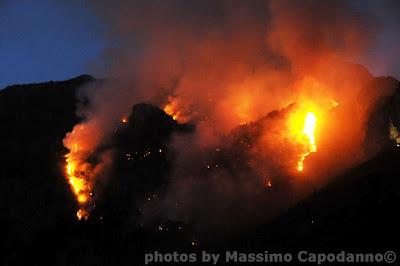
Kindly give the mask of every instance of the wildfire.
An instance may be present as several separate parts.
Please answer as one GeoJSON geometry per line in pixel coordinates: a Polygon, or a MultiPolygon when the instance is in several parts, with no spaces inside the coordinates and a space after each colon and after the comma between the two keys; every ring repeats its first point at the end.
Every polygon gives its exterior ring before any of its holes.
{"type": "Polygon", "coordinates": [[[331,100],[331,104],[329,108],[328,109],[330,110],[337,107],[339,104],[339,103],[334,100],[331,100]]]}
{"type": "Polygon", "coordinates": [[[302,133],[308,140],[308,151],[304,153],[300,156],[300,158],[297,163],[297,169],[299,172],[303,171],[304,167],[304,161],[307,156],[311,153],[316,151],[317,150],[316,146],[314,132],[315,134],[316,124],[317,120],[315,114],[312,112],[308,112],[305,117],[304,122],[304,126],[302,132],[302,133]]]}
{"type": "Polygon", "coordinates": [[[168,97],[169,103],[165,105],[164,109],[163,109],[166,114],[170,115],[173,119],[174,120],[183,123],[187,121],[187,119],[184,115],[180,110],[179,106],[178,101],[177,99],[173,97],[168,97]]]}
{"type": "Polygon", "coordinates": [[[174,119],[172,120],[177,120],[179,116],[179,112],[175,112],[173,108],[172,104],[168,103],[170,104],[167,104],[164,108],[164,112],[169,115],[174,119]]]}
{"type": "Polygon", "coordinates": [[[83,209],[79,209],[76,214],[77,217],[80,221],[82,218],[86,220],[89,218],[89,214],[88,211],[87,211],[83,209]]]}
{"type": "Polygon", "coordinates": [[[400,147],[400,134],[398,130],[393,124],[391,120],[390,119],[389,128],[389,135],[390,139],[395,141],[396,142],[396,146],[399,147],[400,147]]]}
{"type": "Polygon", "coordinates": [[[91,149],[89,143],[93,138],[93,136],[88,134],[86,126],[78,123],[71,132],[67,133],[63,141],[65,147],[69,149],[69,151],[65,156],[65,176],[79,206],[79,210],[77,211],[76,215],[79,220],[84,219],[88,219],[89,215],[89,206],[92,200],[93,180],[93,176],[95,173],[95,169],[93,165],[87,161],[91,149]]]}
{"type": "Polygon", "coordinates": [[[66,156],[66,163],[65,167],[66,171],[66,176],[73,192],[81,208],[77,213],[78,220],[80,220],[85,217],[85,221],[89,217],[89,213],[85,208],[90,198],[91,194],[91,186],[88,181],[87,177],[85,175],[85,165],[80,163],[74,156],[79,150],[79,146],[75,143],[74,149],[69,152],[66,156]]]}
{"type": "Polygon", "coordinates": [[[266,178],[265,183],[266,188],[271,188],[272,187],[272,183],[271,179],[267,179],[266,178]]]}

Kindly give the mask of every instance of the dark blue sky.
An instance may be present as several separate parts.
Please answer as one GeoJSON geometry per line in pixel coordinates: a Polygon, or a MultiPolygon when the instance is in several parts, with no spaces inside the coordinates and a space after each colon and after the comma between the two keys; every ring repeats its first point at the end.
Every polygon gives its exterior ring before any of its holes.
{"type": "MultiPolygon", "coordinates": [[[[107,44],[106,40],[103,36],[105,27],[92,11],[86,1],[74,0],[67,1],[57,0],[0,0],[0,89],[11,84],[36,82],[52,80],[62,80],[86,73],[92,74],[89,66],[96,65],[96,68],[101,69],[100,65],[102,53],[107,44]]],[[[400,32],[400,13],[398,0],[354,0],[354,5],[361,9],[366,9],[374,13],[383,23],[382,31],[378,37],[379,42],[364,57],[356,59],[366,66],[375,75],[392,75],[400,79],[400,54],[399,50],[400,32]]]]}
{"type": "Polygon", "coordinates": [[[354,5],[361,10],[367,11],[376,17],[377,21],[379,24],[379,31],[376,44],[363,57],[358,59],[360,63],[367,67],[371,73],[377,76],[385,76],[390,75],[400,80],[400,51],[399,47],[400,39],[400,0],[351,0],[354,5]]]}
{"type": "Polygon", "coordinates": [[[69,4],[63,3],[68,1],[42,0],[0,0],[0,89],[8,85],[18,83],[26,83],[51,80],[62,80],[88,72],[88,66],[95,61],[98,61],[106,42],[102,38],[102,25],[90,11],[89,7],[85,5],[84,1],[75,1],[69,4]]]}

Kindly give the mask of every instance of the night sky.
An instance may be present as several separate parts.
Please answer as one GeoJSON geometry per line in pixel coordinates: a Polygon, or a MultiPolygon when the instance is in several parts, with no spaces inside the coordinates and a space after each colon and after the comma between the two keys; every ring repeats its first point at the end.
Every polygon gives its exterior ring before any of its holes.
{"type": "Polygon", "coordinates": [[[66,4],[59,1],[45,0],[31,1],[27,0],[7,1],[0,1],[0,38],[0,88],[11,84],[37,82],[51,80],[62,80],[86,73],[92,64],[100,58],[105,42],[102,38],[102,25],[83,1],[66,4]]]}
{"type": "MultiPolygon", "coordinates": [[[[109,42],[104,36],[106,25],[98,18],[90,5],[85,1],[61,1],[39,0],[35,1],[21,0],[16,1],[6,0],[0,0],[0,88],[13,84],[37,82],[52,80],[62,80],[86,73],[98,76],[97,70],[102,68],[102,55],[109,42]]],[[[399,14],[399,5],[396,0],[376,1],[353,1],[357,8],[369,10],[379,20],[381,25],[377,38],[378,42],[370,51],[361,58],[353,59],[363,64],[375,75],[390,75],[400,78],[400,55],[397,51],[400,38],[398,27],[400,23],[399,14]]]]}

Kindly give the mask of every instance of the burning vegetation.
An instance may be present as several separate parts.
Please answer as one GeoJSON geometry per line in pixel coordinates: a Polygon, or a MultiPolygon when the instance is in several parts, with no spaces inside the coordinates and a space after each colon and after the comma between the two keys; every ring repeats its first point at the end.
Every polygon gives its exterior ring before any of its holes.
{"type": "Polygon", "coordinates": [[[76,199],[79,208],[76,213],[76,217],[80,220],[82,219],[87,220],[89,217],[91,211],[95,205],[93,201],[94,195],[94,190],[97,176],[104,171],[104,167],[106,164],[106,159],[108,155],[105,153],[99,155],[96,151],[97,146],[93,145],[97,142],[96,137],[99,134],[91,134],[89,129],[87,131],[88,124],[77,124],[72,131],[67,134],[63,141],[65,146],[69,151],[65,156],[65,175],[67,180],[76,199]]]}
{"type": "MultiPolygon", "coordinates": [[[[90,182],[89,177],[89,173],[91,170],[92,166],[81,158],[80,155],[80,143],[74,142],[68,154],[65,155],[65,171],[67,180],[70,185],[71,189],[75,196],[80,208],[77,212],[77,217],[80,221],[83,217],[86,221],[89,217],[89,213],[87,210],[87,206],[91,199],[93,186],[90,182]]],[[[73,131],[69,134],[72,136],[76,133],[73,131]]],[[[82,126],[79,130],[83,130],[82,126]]]]}
{"type": "Polygon", "coordinates": [[[397,80],[387,77],[376,78],[362,65],[350,63],[370,49],[376,35],[373,19],[349,1],[303,1],[269,0],[239,1],[192,0],[134,1],[94,1],[99,16],[109,23],[107,36],[114,38],[104,54],[106,75],[114,78],[98,80],[86,77],[64,82],[18,86],[1,91],[0,116],[6,120],[2,147],[5,151],[2,173],[5,217],[9,256],[15,258],[44,253],[39,242],[48,243],[46,261],[52,264],[54,259],[64,266],[66,257],[72,264],[112,262],[141,257],[131,251],[181,247],[196,250],[204,249],[207,242],[216,247],[249,237],[256,241],[257,246],[244,241],[242,247],[264,247],[268,245],[349,244],[349,240],[362,244],[367,239],[374,245],[371,234],[377,235],[385,247],[387,238],[397,228],[399,223],[392,213],[400,199],[397,163],[400,155],[400,88],[397,80]],[[60,162],[65,179],[60,186],[54,175],[60,162]],[[51,246],[61,239],[67,244],[60,247],[51,246]],[[320,189],[338,178],[329,189],[320,189]],[[12,252],[14,247],[22,249],[19,253],[12,252]],[[89,256],[101,254],[95,261],[89,256]],[[34,232],[31,226],[36,224],[38,229],[34,232]],[[32,242],[26,241],[30,233],[32,242]]]}
{"type": "Polygon", "coordinates": [[[174,120],[181,123],[184,123],[188,121],[188,118],[184,115],[183,110],[180,109],[179,103],[177,99],[175,97],[169,96],[168,98],[168,102],[163,109],[165,113],[172,117],[173,119],[174,120]]]}
{"type": "Polygon", "coordinates": [[[308,112],[305,117],[304,120],[304,124],[303,128],[302,133],[306,139],[307,143],[306,144],[308,151],[302,154],[297,164],[297,169],[299,172],[303,171],[304,167],[303,163],[305,159],[310,153],[318,151],[317,150],[315,140],[315,136],[314,136],[316,125],[317,120],[315,114],[312,112],[308,112]]]}
{"type": "Polygon", "coordinates": [[[397,128],[394,126],[392,121],[390,121],[389,126],[389,135],[390,139],[394,141],[395,142],[397,147],[400,147],[400,134],[397,128]]]}
{"type": "Polygon", "coordinates": [[[171,218],[217,226],[223,224],[219,214],[229,209],[233,220],[233,212],[245,212],[250,216],[256,216],[256,210],[267,209],[261,218],[267,219],[310,193],[314,187],[324,185],[331,177],[360,162],[369,156],[363,149],[369,114],[386,90],[368,91],[374,78],[364,67],[347,62],[349,57],[356,56],[367,49],[371,33],[367,31],[369,21],[340,1],[296,3],[284,1],[273,1],[257,5],[247,2],[207,1],[194,7],[181,3],[180,9],[165,3],[155,11],[152,5],[143,2],[140,9],[129,6],[129,17],[117,15],[105,3],[100,12],[118,25],[118,33],[128,35],[126,47],[137,47],[131,41],[143,37],[141,53],[132,64],[134,69],[127,69],[128,65],[119,65],[111,72],[121,79],[102,82],[99,89],[83,91],[80,96],[89,101],[79,110],[82,120],[63,140],[69,152],[66,156],[66,177],[79,206],[76,217],[86,219],[99,199],[105,204],[97,185],[100,181],[104,190],[119,178],[131,178],[119,196],[131,189],[140,213],[138,220],[155,221],[171,218]],[[153,187],[141,184],[158,165],[162,170],[162,185],[153,187]],[[156,109],[135,105],[142,102],[160,107],[156,109]],[[192,128],[185,134],[178,130],[179,126],[192,128]],[[291,194],[296,195],[291,201],[281,202],[291,194]],[[202,221],[205,212],[215,216],[202,221]],[[146,118],[158,116],[154,125],[146,118]],[[190,23],[181,23],[183,13],[190,23]],[[159,125],[161,132],[168,132],[163,135],[155,130],[159,125]],[[148,12],[158,15],[147,16],[148,12]],[[132,106],[134,111],[127,115],[132,106]]]}

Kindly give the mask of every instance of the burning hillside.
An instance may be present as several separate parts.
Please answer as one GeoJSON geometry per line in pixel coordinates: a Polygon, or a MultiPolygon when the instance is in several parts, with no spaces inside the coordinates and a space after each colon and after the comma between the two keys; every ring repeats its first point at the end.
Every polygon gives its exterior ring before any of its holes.
{"type": "MultiPolygon", "coordinates": [[[[234,230],[239,230],[269,219],[307,195],[317,187],[325,184],[333,176],[359,161],[361,157],[349,158],[347,153],[349,146],[340,147],[337,143],[353,141],[354,135],[343,135],[342,127],[351,121],[336,118],[346,115],[350,107],[329,97],[310,98],[306,93],[298,101],[278,110],[274,110],[257,120],[238,125],[228,132],[216,131],[211,125],[211,118],[204,116],[188,116],[191,124],[181,124],[170,109],[161,109],[142,104],[134,107],[129,115],[122,115],[115,121],[112,133],[97,146],[85,146],[84,140],[67,155],[67,161],[70,156],[82,155],[75,158],[75,168],[69,172],[70,161],[66,162],[66,174],[78,204],[77,217],[87,219],[92,211],[96,213],[95,217],[107,217],[107,213],[113,213],[113,219],[127,215],[135,218],[135,223],[149,225],[170,219],[190,223],[190,219],[194,219],[198,231],[217,230],[222,235],[229,234],[234,230]],[[236,219],[237,223],[227,231],[222,231],[221,227],[227,219],[236,219]],[[249,220],[238,220],[237,215],[242,212],[257,218],[249,220]],[[207,201],[201,196],[205,193],[209,194],[207,201]],[[84,152],[91,147],[91,152],[81,153],[80,146],[84,152]],[[260,208],[264,209],[263,215],[257,214],[260,208]],[[127,198],[132,205],[126,205],[127,198]],[[163,174],[153,175],[153,171],[163,174]],[[79,183],[74,183],[74,179],[78,179],[79,183]],[[132,208],[140,212],[131,212],[132,208]],[[78,158],[87,158],[82,161],[78,158]]],[[[85,123],[76,126],[64,143],[78,143],[83,140],[85,123]]],[[[314,79],[307,79],[299,84],[321,87],[314,79]]],[[[363,142],[357,142],[358,155],[362,157],[364,151],[363,142]]]]}
{"type": "Polygon", "coordinates": [[[311,153],[317,151],[314,134],[316,126],[317,120],[315,114],[312,112],[308,112],[305,117],[304,120],[303,130],[301,132],[304,136],[306,140],[306,142],[305,146],[307,147],[307,151],[305,153],[301,154],[300,158],[297,164],[297,170],[301,172],[304,168],[304,161],[307,156],[311,153]]]}
{"type": "MultiPolygon", "coordinates": [[[[4,154],[0,170],[1,212],[4,223],[6,265],[143,264],[142,253],[158,250],[189,251],[195,253],[214,248],[219,250],[262,249],[304,247],[388,246],[398,242],[399,220],[393,212],[400,198],[400,170],[397,166],[400,156],[400,83],[393,77],[376,77],[384,72],[376,57],[392,53],[391,49],[378,51],[385,35],[382,10],[374,10],[377,4],[337,0],[318,1],[268,0],[237,1],[233,0],[142,0],[122,1],[88,0],[84,5],[102,26],[100,30],[104,43],[98,46],[102,54],[90,61],[90,72],[103,79],[82,76],[66,81],[11,86],[0,91],[0,147],[4,154]],[[27,263],[23,258],[38,258],[27,263]]],[[[81,40],[77,37],[73,45],[81,45],[81,40]]]]}
{"type": "MultiPolygon", "coordinates": [[[[216,230],[222,236],[272,218],[283,210],[306,196],[317,187],[323,185],[333,176],[348,167],[346,163],[356,163],[359,159],[355,158],[350,162],[346,152],[348,145],[341,148],[336,145],[342,141],[347,141],[352,135],[343,137],[341,126],[347,124],[346,120],[334,120],[347,113],[345,103],[341,104],[330,98],[317,98],[315,102],[304,96],[298,101],[278,110],[274,110],[258,120],[239,125],[222,135],[215,135],[215,129],[210,127],[209,118],[192,116],[190,124],[180,124],[173,113],[145,104],[136,105],[131,111],[130,115],[124,115],[115,122],[113,131],[101,144],[83,157],[88,162],[76,160],[75,174],[70,176],[67,168],[67,177],[75,194],[79,208],[77,212],[78,219],[88,219],[90,212],[95,212],[95,217],[114,219],[127,215],[134,218],[136,223],[148,226],[172,219],[186,223],[195,223],[198,232],[216,230]],[[230,219],[234,219],[238,222],[227,231],[221,227],[230,219]],[[258,218],[241,220],[237,218],[237,213],[247,213],[244,217],[252,216],[258,218]],[[108,174],[99,179],[92,173],[104,170],[108,174]],[[75,188],[73,178],[82,182],[82,186],[75,188]],[[107,160],[99,160],[103,155],[107,153],[107,160]],[[262,216],[258,213],[260,208],[264,209],[262,216]],[[209,194],[207,200],[202,197],[205,193],[209,194]],[[88,196],[82,200],[81,195],[88,196]]],[[[84,125],[77,125],[67,140],[74,140],[76,129],[84,130],[84,125]]],[[[76,147],[67,157],[79,154],[80,150],[76,147]]],[[[364,146],[360,144],[359,149],[363,154],[364,146]]],[[[67,160],[66,168],[71,164],[67,160]]]]}
{"type": "MultiPolygon", "coordinates": [[[[66,157],[66,177],[79,205],[77,217],[86,219],[107,190],[108,177],[119,175],[116,167],[120,151],[113,146],[115,135],[128,129],[133,121],[127,115],[131,107],[140,102],[156,105],[180,124],[191,124],[196,129],[190,134],[172,134],[168,143],[154,149],[173,151],[167,185],[158,204],[164,207],[160,214],[152,208],[138,207],[146,213],[141,219],[150,220],[161,215],[165,218],[191,219],[187,213],[190,209],[194,216],[205,211],[204,207],[214,203],[202,204],[195,199],[188,201],[190,194],[200,198],[208,191],[215,194],[211,198],[222,203],[210,212],[215,214],[239,201],[244,209],[254,210],[251,205],[263,204],[270,195],[253,197],[256,192],[265,188],[265,179],[274,192],[276,185],[288,188],[283,192],[274,194],[275,199],[283,198],[287,191],[296,192],[292,204],[317,187],[327,183],[331,177],[364,160],[372,154],[365,153],[364,144],[370,113],[381,99],[394,93],[393,86],[376,89],[372,84],[375,78],[364,68],[347,62],[365,51],[374,37],[373,27],[369,27],[369,14],[361,14],[345,3],[338,1],[297,3],[277,1],[250,3],[205,1],[194,3],[195,7],[182,3],[164,2],[161,9],[142,2],[139,9],[129,5],[125,8],[132,11],[129,17],[115,16],[114,10],[105,3],[97,5],[98,11],[119,30],[111,33],[122,38],[128,36],[125,47],[138,45],[130,42],[140,35],[144,45],[139,56],[131,63],[112,65],[110,75],[118,76],[119,80],[105,81],[96,89],[83,89],[81,93],[89,103],[78,110],[83,119],[64,138],[64,145],[69,151],[66,157]],[[227,139],[238,130],[244,130],[246,137],[240,136],[236,146],[224,146],[227,139]],[[183,14],[187,15],[188,23],[182,24],[178,18],[183,14]],[[156,14],[150,19],[142,14],[156,14]]],[[[269,206],[265,216],[270,216],[289,204],[282,206],[269,206]]],[[[132,150],[123,155],[131,161],[138,151],[132,150]]],[[[148,147],[144,152],[145,158],[153,156],[154,150],[148,147]]],[[[129,49],[118,51],[129,54],[129,49]]],[[[132,173],[131,178],[141,178],[132,173]]]]}
{"type": "MultiPolygon", "coordinates": [[[[102,174],[93,179],[92,194],[86,204],[79,203],[70,187],[69,181],[55,178],[57,160],[63,164],[61,170],[65,174],[65,152],[60,142],[64,133],[80,120],[74,116],[74,84],[86,82],[73,80],[62,83],[49,83],[50,89],[41,94],[42,85],[28,93],[37,94],[32,101],[21,102],[20,92],[9,89],[0,94],[0,99],[8,112],[2,112],[2,121],[11,126],[2,133],[3,138],[14,141],[1,142],[8,154],[3,172],[3,195],[7,201],[2,210],[8,224],[5,241],[8,247],[6,261],[20,261],[13,255],[28,252],[32,259],[42,261],[41,252],[44,242],[48,251],[45,259],[58,265],[68,253],[79,253],[72,261],[101,261],[110,257],[102,249],[112,250],[112,246],[120,247],[115,255],[129,262],[133,251],[132,241],[139,246],[148,243],[146,247],[153,249],[156,242],[160,247],[191,248],[204,248],[208,240],[214,241],[217,237],[238,238],[239,244],[243,248],[241,234],[248,232],[244,237],[259,247],[280,245],[286,239],[295,245],[302,239],[318,239],[317,245],[329,238],[327,245],[348,243],[348,235],[357,234],[360,238],[351,238],[354,245],[372,244],[385,246],[396,237],[385,232],[396,230],[398,222],[391,214],[396,202],[398,183],[396,163],[399,155],[395,140],[390,139],[389,134],[396,135],[394,128],[399,128],[398,111],[398,91],[372,108],[367,124],[367,135],[361,148],[379,145],[387,151],[373,160],[352,169],[325,189],[320,189],[318,176],[320,172],[327,173],[345,165],[347,159],[339,145],[333,150],[326,142],[337,138],[331,128],[340,121],[346,110],[345,102],[318,101],[318,105],[295,103],[271,112],[257,120],[237,126],[222,136],[211,135],[205,118],[197,117],[192,124],[181,125],[162,110],[164,103],[159,108],[145,104],[136,105],[119,117],[109,136],[96,148],[85,157],[90,164],[89,170],[103,162],[102,174]],[[300,155],[310,150],[310,142],[304,130],[309,112],[314,113],[316,118],[314,135],[316,150],[304,158],[304,171],[298,172],[296,168],[300,155]],[[73,207],[91,212],[88,221],[76,223],[73,207]],[[62,108],[56,109],[69,115],[58,114],[58,123],[53,124],[44,116],[61,104],[62,108]],[[14,116],[22,110],[32,110],[41,121],[32,121],[31,114],[15,122],[14,116]],[[297,207],[286,210],[311,192],[313,196],[297,207]],[[18,140],[20,132],[33,132],[29,139],[18,140]],[[280,213],[283,217],[269,225],[268,221],[280,213]],[[295,132],[290,130],[293,118],[298,121],[295,132]],[[96,250],[89,254],[83,248],[89,244],[96,250]],[[64,239],[65,246],[52,245],[58,239],[64,239]],[[202,138],[214,140],[203,146],[202,138]],[[39,102],[43,102],[40,109],[31,109],[39,102]],[[57,99],[53,105],[49,105],[48,98],[57,99]],[[29,143],[35,143],[37,148],[29,150],[29,143]],[[51,204],[41,208],[49,197],[51,204]],[[298,140],[290,133],[297,132],[298,140]],[[18,178],[18,170],[25,174],[18,178]],[[42,132],[54,132],[44,136],[42,132]],[[65,93],[60,95],[64,85],[65,93]],[[31,217],[33,209],[37,214],[31,217]],[[366,232],[368,238],[361,238],[366,232]],[[24,150],[20,155],[15,151],[24,150]]],[[[366,84],[362,96],[367,97],[384,88],[393,88],[399,85],[394,79],[380,78],[366,84]]],[[[343,129],[336,133],[346,135],[347,130],[343,129]]],[[[222,242],[221,246],[227,247],[229,242],[222,242]]]]}

